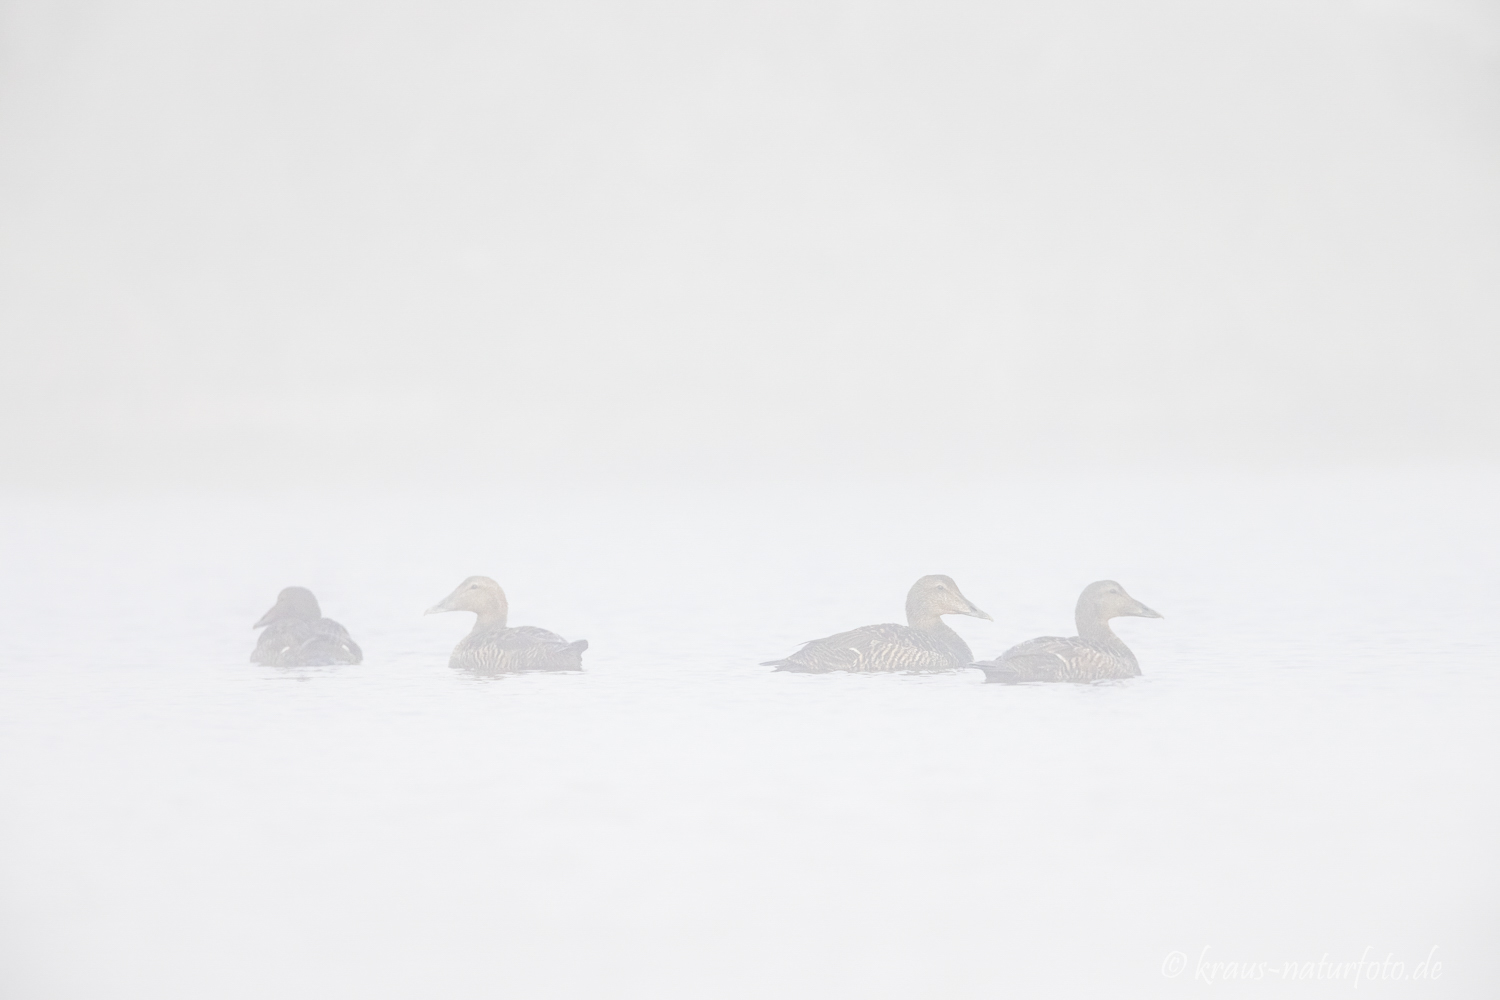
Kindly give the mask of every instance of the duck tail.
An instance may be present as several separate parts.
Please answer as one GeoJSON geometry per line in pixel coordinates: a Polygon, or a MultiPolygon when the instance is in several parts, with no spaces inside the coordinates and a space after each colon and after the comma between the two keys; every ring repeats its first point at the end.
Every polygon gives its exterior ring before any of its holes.
{"type": "Polygon", "coordinates": [[[806,673],[820,673],[825,672],[791,658],[762,662],[761,666],[772,666],[776,672],[806,673]]]}
{"type": "Polygon", "coordinates": [[[979,669],[985,673],[986,683],[1018,683],[1021,679],[1019,672],[1012,666],[1004,663],[999,659],[988,661],[977,661],[970,664],[971,667],[979,669]]]}

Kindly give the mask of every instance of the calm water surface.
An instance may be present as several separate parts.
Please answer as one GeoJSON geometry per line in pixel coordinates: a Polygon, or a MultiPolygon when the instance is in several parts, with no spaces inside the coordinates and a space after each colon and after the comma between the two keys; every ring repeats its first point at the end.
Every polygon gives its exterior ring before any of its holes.
{"type": "Polygon", "coordinates": [[[237,493],[9,494],[0,503],[0,984],[6,997],[910,997],[1255,995],[1494,996],[1498,978],[1500,703],[1500,476],[1418,472],[1128,477],[1089,482],[1059,476],[928,493],[904,486],[477,488],[301,495],[237,493]],[[1071,606],[1084,583],[1111,576],[1166,618],[1117,622],[1146,676],[1097,686],[985,686],[977,670],[933,676],[790,676],[755,665],[839,628],[900,619],[907,586],[931,572],[948,573],[996,622],[948,618],[983,658],[1034,634],[1072,634],[1071,606]],[[420,614],[469,573],[494,575],[509,593],[513,620],[591,641],[582,675],[481,679],[449,671],[446,655],[473,618],[420,614]],[[289,583],[309,586],[366,651],[359,667],[289,670],[249,665],[253,621],[289,583]],[[1361,974],[1286,981],[1296,968],[1361,959],[1386,962],[1361,974]],[[1208,984],[1229,962],[1251,981],[1208,984]]]}

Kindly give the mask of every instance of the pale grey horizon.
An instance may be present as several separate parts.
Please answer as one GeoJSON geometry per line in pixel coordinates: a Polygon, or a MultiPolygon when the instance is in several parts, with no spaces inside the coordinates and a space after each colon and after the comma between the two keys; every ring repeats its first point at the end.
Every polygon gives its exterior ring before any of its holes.
{"type": "Polygon", "coordinates": [[[1500,336],[1500,10],[1482,3],[1031,4],[462,5],[21,3],[0,4],[0,481],[366,481],[435,473],[479,478],[550,471],[799,475],[904,469],[957,477],[1043,463],[1135,465],[1494,463],[1500,455],[1500,406],[1493,391],[1500,336]]]}

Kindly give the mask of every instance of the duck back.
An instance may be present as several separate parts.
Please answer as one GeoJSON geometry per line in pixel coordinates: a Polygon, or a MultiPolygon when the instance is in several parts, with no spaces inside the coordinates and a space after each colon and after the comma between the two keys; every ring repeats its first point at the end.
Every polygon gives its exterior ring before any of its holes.
{"type": "Polygon", "coordinates": [[[330,619],[282,619],[267,625],[261,634],[250,661],[265,665],[288,666],[319,666],[362,663],[362,651],[340,624],[330,619]]]}
{"type": "Polygon", "coordinates": [[[867,626],[808,642],[798,651],[785,658],[761,663],[784,671],[818,673],[839,671],[860,672],[940,671],[960,668],[968,665],[972,657],[969,647],[955,631],[940,623],[937,628],[919,629],[893,623],[867,626]]]}
{"type": "Polygon", "coordinates": [[[987,681],[1001,683],[1042,682],[1083,682],[1139,676],[1141,672],[1134,656],[1122,641],[1109,644],[1076,637],[1049,637],[1031,639],[1011,648],[994,661],[983,661],[973,664],[985,672],[987,681]]]}
{"type": "Polygon", "coordinates": [[[488,628],[476,628],[457,644],[450,658],[450,667],[481,672],[503,673],[527,671],[582,670],[582,653],[588,648],[587,640],[569,642],[558,635],[542,628],[527,626],[511,627],[493,626],[488,628]]]}

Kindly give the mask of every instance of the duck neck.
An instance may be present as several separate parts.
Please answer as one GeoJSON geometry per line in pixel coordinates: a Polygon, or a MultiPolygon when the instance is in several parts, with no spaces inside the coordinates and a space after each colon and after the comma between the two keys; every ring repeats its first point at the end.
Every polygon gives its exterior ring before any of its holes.
{"type": "Polygon", "coordinates": [[[947,645],[953,648],[956,656],[961,658],[966,664],[972,657],[971,652],[965,642],[959,634],[942,620],[941,616],[908,612],[908,626],[939,638],[947,645]]]}
{"type": "Polygon", "coordinates": [[[941,615],[922,608],[908,605],[907,612],[908,625],[913,628],[928,631],[940,630],[953,631],[941,619],[941,615]]]}
{"type": "Polygon", "coordinates": [[[1079,637],[1091,643],[1105,648],[1117,655],[1134,662],[1134,657],[1129,649],[1110,627],[1109,620],[1100,616],[1085,614],[1081,608],[1075,618],[1079,637]]]}
{"type": "Polygon", "coordinates": [[[476,612],[476,621],[472,631],[476,632],[496,628],[502,629],[507,627],[508,613],[508,608],[503,605],[497,608],[490,608],[476,612]]]}

